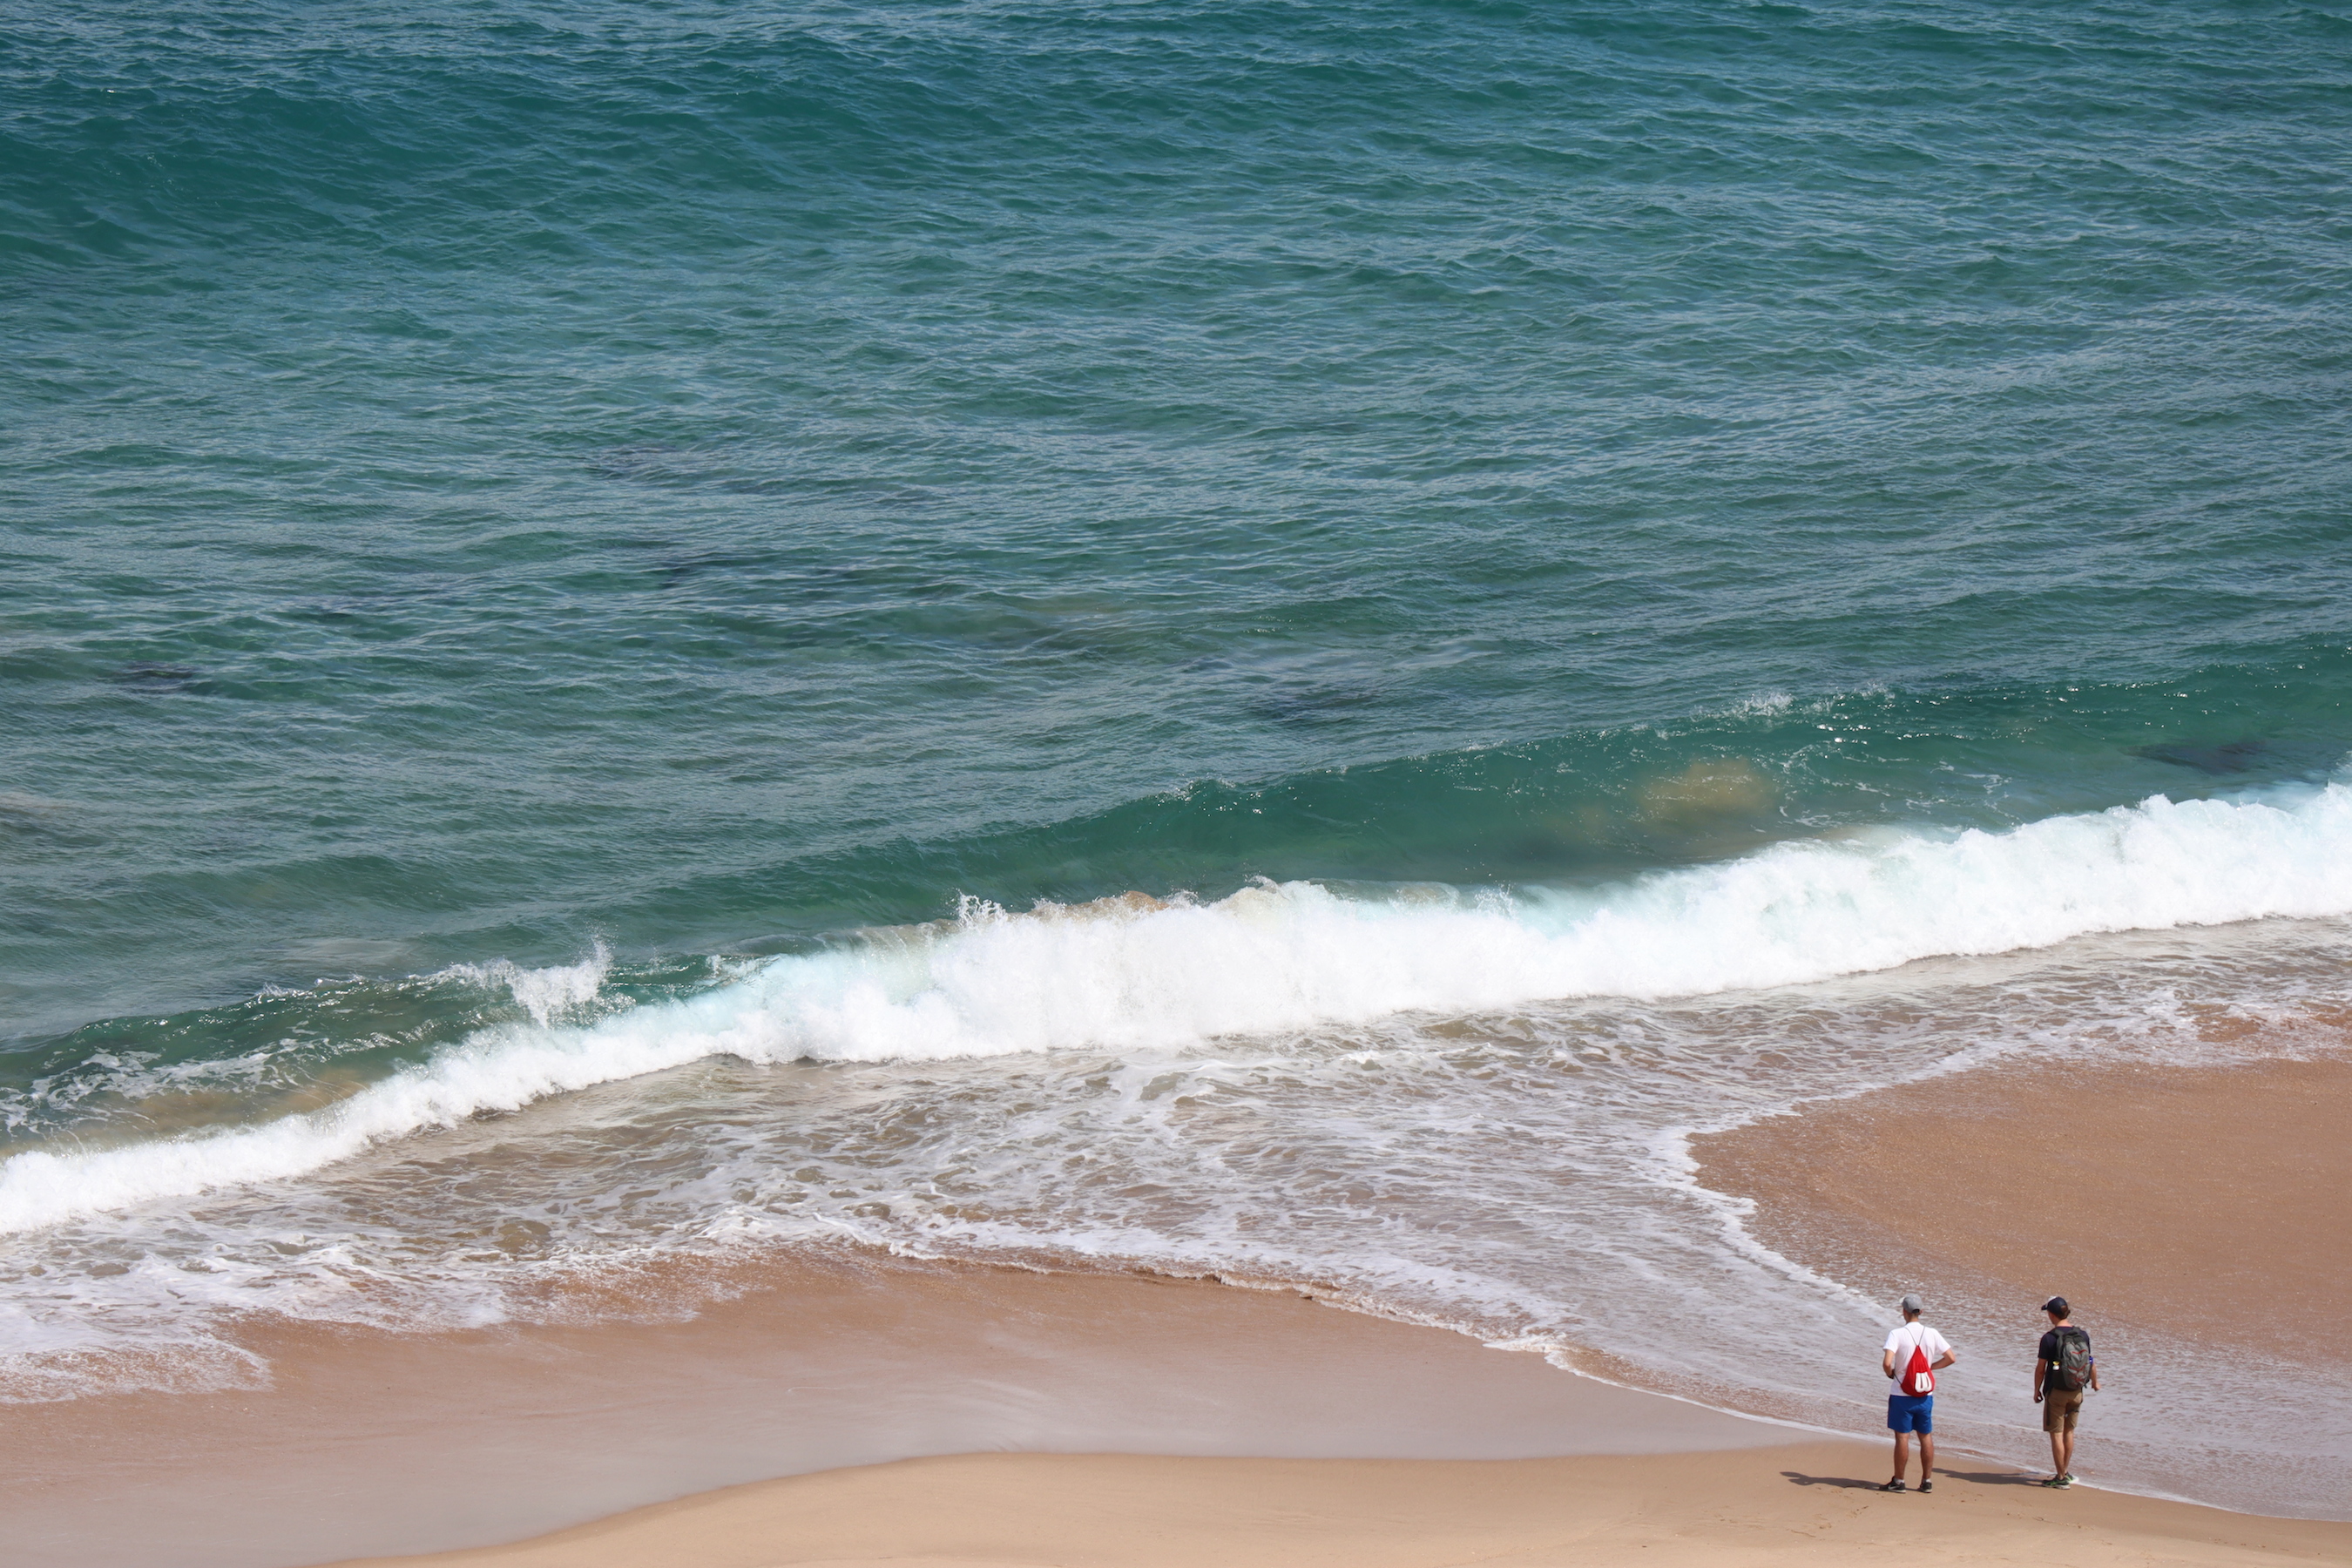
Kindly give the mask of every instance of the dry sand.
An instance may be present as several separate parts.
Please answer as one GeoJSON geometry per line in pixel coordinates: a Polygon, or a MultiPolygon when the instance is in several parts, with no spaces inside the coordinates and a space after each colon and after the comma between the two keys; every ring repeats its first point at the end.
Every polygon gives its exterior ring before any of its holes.
{"type": "Polygon", "coordinates": [[[1962,1461],[1927,1497],[1874,1490],[1876,1445],[1816,1443],[1721,1455],[1475,1462],[1317,1461],[987,1455],[919,1460],[758,1484],[643,1510],[526,1543],[401,1562],[437,1568],[845,1568],[889,1563],[950,1568],[1438,1568],[1642,1563],[1710,1568],[1763,1564],[1856,1564],[2241,1565],[2352,1561],[2352,1525],[2274,1521],[2093,1491],[2047,1492],[2002,1469],[1962,1461]]]}

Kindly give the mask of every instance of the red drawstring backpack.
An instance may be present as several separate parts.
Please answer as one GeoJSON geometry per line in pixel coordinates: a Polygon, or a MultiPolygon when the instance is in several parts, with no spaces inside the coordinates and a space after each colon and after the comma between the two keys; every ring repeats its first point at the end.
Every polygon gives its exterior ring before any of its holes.
{"type": "Polygon", "coordinates": [[[1935,1390],[1935,1379],[1930,1363],[1924,1351],[1924,1333],[1915,1340],[1908,1362],[1898,1373],[1897,1385],[1903,1394],[1916,1396],[1930,1395],[1935,1390]]]}

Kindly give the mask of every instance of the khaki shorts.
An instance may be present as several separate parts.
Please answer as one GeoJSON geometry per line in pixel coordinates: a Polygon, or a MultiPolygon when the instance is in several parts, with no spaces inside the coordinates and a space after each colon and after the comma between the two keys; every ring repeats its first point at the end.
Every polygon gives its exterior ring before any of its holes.
{"type": "Polygon", "coordinates": [[[2074,1431],[2084,1396],[2084,1390],[2067,1391],[2047,1389],[2044,1395],[2042,1424],[2045,1433],[2070,1433],[2074,1431]]]}

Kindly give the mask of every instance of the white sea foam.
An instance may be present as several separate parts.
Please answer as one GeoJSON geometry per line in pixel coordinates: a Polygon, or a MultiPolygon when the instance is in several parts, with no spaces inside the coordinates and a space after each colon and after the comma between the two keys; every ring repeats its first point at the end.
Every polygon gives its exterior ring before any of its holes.
{"type": "Polygon", "coordinates": [[[1667,872],[1580,893],[1470,894],[1437,887],[1353,899],[1309,883],[1262,884],[1212,904],[1131,900],[1013,914],[971,900],[953,923],[882,932],[829,952],[781,958],[697,996],[565,1026],[556,1020],[602,984],[604,956],[562,972],[480,973],[511,988],[535,1021],[485,1030],[328,1109],[257,1127],[84,1152],[29,1150],[0,1165],[0,1229],[20,1230],[222,1185],[295,1177],[385,1139],[723,1053],[754,1061],[926,1059],[1076,1048],[1170,1047],[1228,1035],[1276,1033],[1423,1009],[1464,1012],[1576,996],[1664,997],[1807,982],[1940,955],[1995,953],[2097,932],[2352,911],[2352,789],[2334,784],[2295,795],[2233,801],[2166,801],[2044,820],[2002,833],[1881,833],[1845,840],[1791,842],[1727,864],[1667,872]]]}
{"type": "Polygon", "coordinates": [[[488,965],[458,964],[442,972],[445,977],[466,980],[489,988],[503,988],[542,1026],[596,1000],[611,968],[612,954],[601,938],[594,943],[591,955],[576,964],[532,968],[522,967],[502,959],[488,965]]]}

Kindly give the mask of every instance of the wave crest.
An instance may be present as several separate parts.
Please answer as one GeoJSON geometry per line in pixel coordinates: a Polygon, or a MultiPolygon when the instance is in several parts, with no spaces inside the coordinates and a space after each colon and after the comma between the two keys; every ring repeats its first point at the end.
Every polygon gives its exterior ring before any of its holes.
{"type": "Polygon", "coordinates": [[[914,1059],[1062,1050],[1180,1047],[1222,1036],[1296,1030],[1416,1010],[1467,1011],[1599,994],[1649,998],[1803,983],[1937,956],[1996,953],[2098,932],[2352,912],[2352,788],[2332,785],[2261,799],[2146,802],[2095,814],[2053,817],[2003,832],[1879,832],[1843,840],[1789,842],[1723,865],[1669,871],[1581,892],[1406,887],[1367,897],[1305,882],[1261,882],[1213,903],[1130,896],[1017,913],[965,899],[955,921],[871,932],[828,951],[778,958],[703,994],[565,1026],[560,1014],[595,997],[609,959],[603,952],[571,969],[480,976],[509,984],[533,1020],[486,1029],[332,1106],[253,1127],[79,1153],[31,1149],[0,1164],[0,1229],[19,1230],[226,1184],[295,1177],[383,1140],[720,1054],[755,1061],[914,1059]]]}

